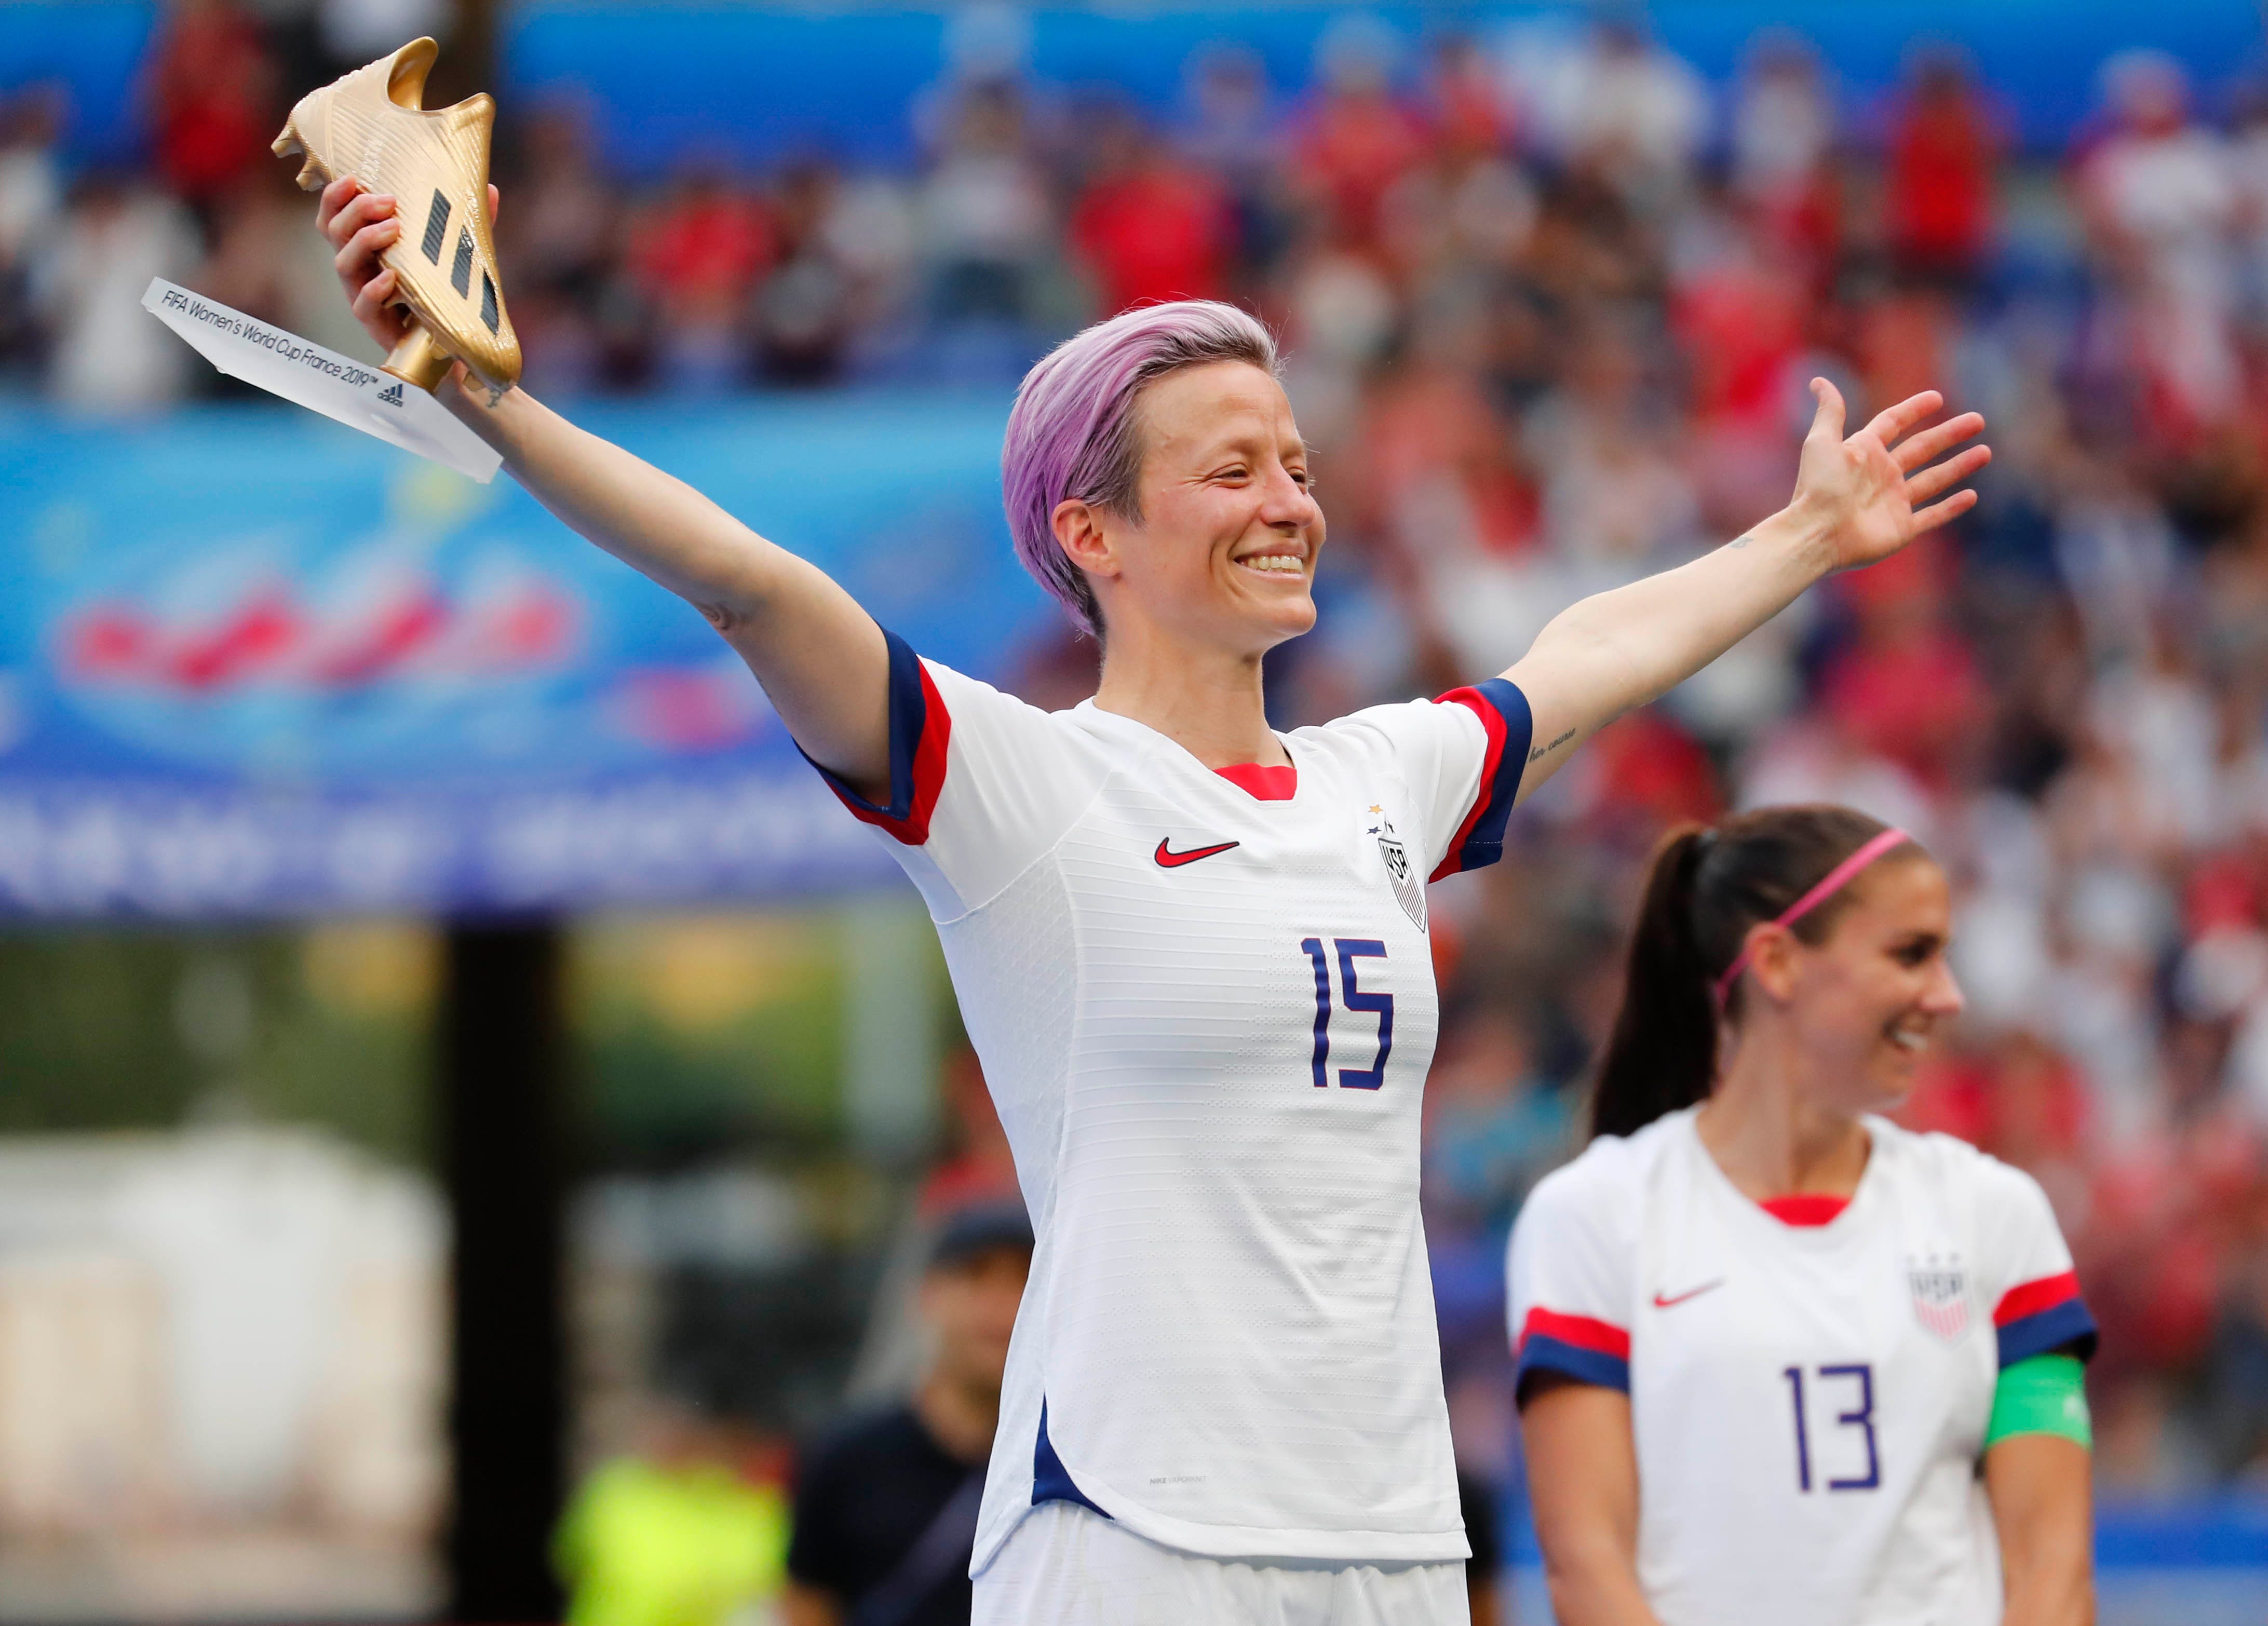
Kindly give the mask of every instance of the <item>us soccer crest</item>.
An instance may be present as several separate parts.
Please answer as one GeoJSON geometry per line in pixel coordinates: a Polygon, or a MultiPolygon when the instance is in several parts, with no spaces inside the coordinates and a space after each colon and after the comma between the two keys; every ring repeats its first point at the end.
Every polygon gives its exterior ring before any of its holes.
{"type": "Polygon", "coordinates": [[[1911,1299],[1918,1321],[1926,1329],[1947,1343],[1957,1342],[1970,1328],[1970,1313],[1964,1273],[1956,1257],[1941,1257],[1933,1254],[1920,1261],[1910,1261],[1908,1272],[1911,1299]]]}
{"type": "Polygon", "coordinates": [[[1418,876],[1406,850],[1381,807],[1373,806],[1369,811],[1377,821],[1369,829],[1377,838],[1383,863],[1395,897],[1407,916],[1422,931],[1426,925],[1425,886],[1422,878],[1418,876]]]}

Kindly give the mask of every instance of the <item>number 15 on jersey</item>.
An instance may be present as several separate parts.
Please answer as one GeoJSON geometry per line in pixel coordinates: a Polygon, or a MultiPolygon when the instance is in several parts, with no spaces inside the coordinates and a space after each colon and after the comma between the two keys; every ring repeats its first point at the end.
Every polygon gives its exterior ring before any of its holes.
{"type": "MultiPolygon", "coordinates": [[[[1329,948],[1335,953],[1340,997],[1338,1007],[1347,1012],[1375,1017],[1376,1054],[1370,1068],[1339,1067],[1336,1071],[1339,1087],[1375,1090],[1382,1085],[1393,1041],[1394,997],[1391,992],[1364,991],[1359,985],[1356,960],[1366,959],[1385,960],[1388,952],[1382,940],[1374,938],[1330,938],[1329,948]]],[[[1312,961],[1316,996],[1311,1066],[1313,1085],[1319,1089],[1329,1086],[1333,1019],[1332,953],[1327,953],[1325,939],[1310,936],[1299,945],[1312,961]]]]}

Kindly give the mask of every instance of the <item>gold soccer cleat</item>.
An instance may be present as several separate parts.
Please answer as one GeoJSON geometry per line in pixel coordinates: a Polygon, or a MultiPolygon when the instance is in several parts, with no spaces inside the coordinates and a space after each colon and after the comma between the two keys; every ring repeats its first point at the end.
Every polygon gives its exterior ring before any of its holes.
{"type": "Polygon", "coordinates": [[[343,174],[396,199],[401,233],[379,258],[396,276],[397,302],[409,312],[408,332],[383,364],[384,371],[429,391],[438,386],[454,357],[492,385],[516,383],[521,369],[520,349],[498,288],[486,185],[496,103],[483,92],[441,111],[422,109],[424,82],[438,54],[435,40],[421,38],[299,99],[272,148],[279,155],[306,154],[298,184],[315,191],[343,174]]]}

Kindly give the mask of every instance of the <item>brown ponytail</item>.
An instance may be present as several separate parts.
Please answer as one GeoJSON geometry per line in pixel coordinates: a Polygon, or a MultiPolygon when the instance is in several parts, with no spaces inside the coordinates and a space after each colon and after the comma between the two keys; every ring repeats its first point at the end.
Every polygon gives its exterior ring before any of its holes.
{"type": "MultiPolygon", "coordinates": [[[[1596,1075],[1591,1106],[1591,1134],[1624,1136],[1710,1095],[1716,1071],[1719,1013],[1714,1004],[1713,983],[1737,956],[1753,924],[1773,919],[1886,826],[1867,815],[1837,806],[1768,807],[1730,818],[1713,828],[1689,825],[1666,836],[1654,853],[1631,942],[1622,1004],[1596,1075]]],[[[1847,889],[1795,921],[1790,929],[1807,944],[1822,941],[1847,898],[1847,889]]],[[[1736,1015],[1742,992],[1734,986],[1726,1012],[1736,1015]]]]}
{"type": "Polygon", "coordinates": [[[1716,834],[1703,827],[1688,825],[1668,835],[1655,850],[1630,948],[1624,997],[1597,1078],[1592,1101],[1591,1135],[1629,1135],[1660,1116],[1706,1099],[1714,1074],[1717,1021],[1709,990],[1711,978],[1692,931],[1695,874],[1716,834]]]}

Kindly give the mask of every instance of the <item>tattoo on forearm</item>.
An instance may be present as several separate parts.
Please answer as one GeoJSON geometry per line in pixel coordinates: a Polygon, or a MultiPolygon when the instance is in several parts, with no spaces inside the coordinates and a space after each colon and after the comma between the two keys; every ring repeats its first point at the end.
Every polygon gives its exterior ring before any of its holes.
{"type": "Polygon", "coordinates": [[[1752,540],[1752,536],[1749,534],[1744,534],[1731,541],[1727,546],[1730,549],[1742,549],[1747,548],[1752,540]]]}
{"type": "Polygon", "coordinates": [[[1527,761],[1533,763],[1572,740],[1577,731],[1573,728],[1569,728],[1557,737],[1548,743],[1532,749],[1528,754],[1527,761]]]}

